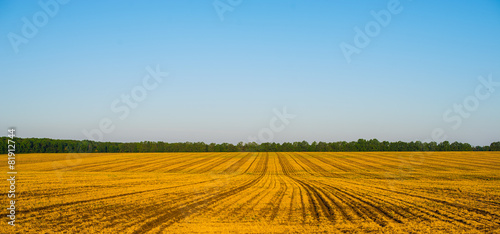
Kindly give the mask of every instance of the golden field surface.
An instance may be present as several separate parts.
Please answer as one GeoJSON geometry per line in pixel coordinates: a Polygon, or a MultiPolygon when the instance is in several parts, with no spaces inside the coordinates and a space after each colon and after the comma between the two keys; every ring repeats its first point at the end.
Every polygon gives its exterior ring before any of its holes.
{"type": "Polygon", "coordinates": [[[380,233],[500,233],[500,152],[308,152],[242,153],[124,153],[62,154],[20,154],[16,156],[16,227],[7,226],[8,182],[4,179],[0,201],[3,207],[1,233],[295,233],[380,233]]]}

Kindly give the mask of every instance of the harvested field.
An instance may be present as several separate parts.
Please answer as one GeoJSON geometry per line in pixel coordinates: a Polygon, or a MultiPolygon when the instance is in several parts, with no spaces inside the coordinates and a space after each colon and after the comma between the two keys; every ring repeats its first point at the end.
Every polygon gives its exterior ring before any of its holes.
{"type": "MultiPolygon", "coordinates": [[[[289,232],[383,232],[463,233],[500,233],[500,152],[297,152],[241,153],[195,153],[21,154],[17,155],[16,200],[16,226],[1,225],[0,233],[56,233],[66,231],[70,233],[191,233],[234,232],[250,233],[289,232]]],[[[7,208],[8,199],[5,192],[0,201],[7,208]]],[[[6,212],[5,207],[3,211],[4,223],[6,212]]]]}

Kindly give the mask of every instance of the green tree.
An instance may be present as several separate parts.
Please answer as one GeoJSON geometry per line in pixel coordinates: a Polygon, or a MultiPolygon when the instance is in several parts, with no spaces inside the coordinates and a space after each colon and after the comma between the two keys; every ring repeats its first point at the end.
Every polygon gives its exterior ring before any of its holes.
{"type": "Polygon", "coordinates": [[[438,144],[438,150],[441,151],[450,151],[451,147],[450,148],[450,143],[448,141],[444,141],[438,144]]]}
{"type": "Polygon", "coordinates": [[[492,143],[491,143],[489,148],[491,152],[492,151],[500,151],[500,142],[494,142],[492,143]]]}

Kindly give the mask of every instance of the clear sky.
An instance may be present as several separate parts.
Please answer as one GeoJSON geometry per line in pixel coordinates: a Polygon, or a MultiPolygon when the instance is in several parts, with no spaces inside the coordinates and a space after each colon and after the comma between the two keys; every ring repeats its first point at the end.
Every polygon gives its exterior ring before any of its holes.
{"type": "MultiPolygon", "coordinates": [[[[99,128],[100,121],[109,126],[99,130],[103,141],[159,141],[176,142],[193,141],[238,143],[249,141],[249,137],[277,142],[292,141],[351,141],[361,138],[394,141],[429,140],[436,129],[443,130],[447,140],[483,145],[500,140],[500,85],[486,81],[500,82],[500,1],[423,1],[417,0],[347,1],[307,0],[273,1],[256,0],[184,1],[68,1],[43,0],[39,1],[0,1],[0,74],[2,93],[0,103],[0,129],[6,136],[8,127],[16,127],[19,137],[44,137],[62,139],[86,139],[84,132],[99,128]],[[153,79],[146,79],[151,90],[144,89],[143,81],[148,75],[148,68],[168,73],[159,84],[153,79]],[[283,121],[276,116],[275,110],[282,112],[284,107],[294,117],[283,121]],[[120,98],[135,92],[137,100],[132,98],[134,109],[120,98]]],[[[98,133],[89,138],[99,139],[98,133]]]]}

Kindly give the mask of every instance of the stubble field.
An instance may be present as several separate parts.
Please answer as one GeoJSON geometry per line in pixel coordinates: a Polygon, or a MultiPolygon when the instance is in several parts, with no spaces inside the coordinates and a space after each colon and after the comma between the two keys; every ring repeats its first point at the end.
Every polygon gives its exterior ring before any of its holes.
{"type": "Polygon", "coordinates": [[[368,152],[362,153],[344,152],[242,153],[181,153],[71,154],[21,154],[17,156],[16,197],[16,227],[7,226],[7,181],[1,184],[4,192],[1,197],[3,223],[0,227],[0,233],[218,233],[252,233],[323,232],[334,233],[351,232],[500,233],[500,152],[368,152]]]}

